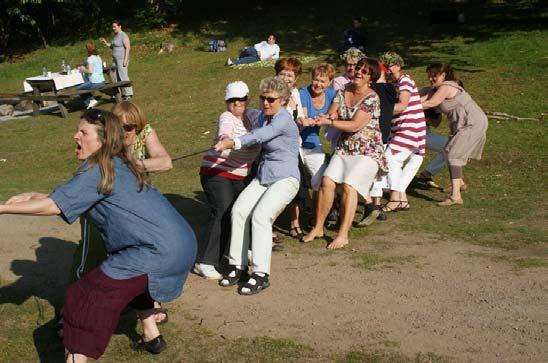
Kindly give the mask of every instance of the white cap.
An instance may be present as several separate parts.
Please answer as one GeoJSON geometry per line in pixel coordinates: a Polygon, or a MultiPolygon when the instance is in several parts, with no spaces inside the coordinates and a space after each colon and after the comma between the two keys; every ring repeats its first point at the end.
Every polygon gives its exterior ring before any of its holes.
{"type": "Polygon", "coordinates": [[[248,95],[249,93],[249,89],[245,82],[240,81],[236,81],[236,82],[229,83],[226,88],[224,100],[226,101],[232,98],[242,98],[248,95]]]}

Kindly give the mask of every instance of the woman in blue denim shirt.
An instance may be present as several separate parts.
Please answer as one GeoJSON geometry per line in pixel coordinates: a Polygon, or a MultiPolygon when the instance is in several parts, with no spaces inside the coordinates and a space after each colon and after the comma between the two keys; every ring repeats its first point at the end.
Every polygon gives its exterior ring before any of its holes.
{"type": "Polygon", "coordinates": [[[143,337],[132,345],[134,349],[158,353],[165,349],[166,345],[157,327],[154,315],[154,301],[165,302],[173,300],[181,294],[182,288],[196,255],[196,238],[190,226],[164,197],[155,189],[145,184],[145,172],[129,155],[125,142],[124,132],[117,117],[110,112],[93,109],[84,113],[74,136],[77,158],[85,162],[77,171],[72,179],[49,194],[35,193],[25,193],[10,198],[5,205],[0,205],[0,214],[59,215],[68,223],[72,223],[82,215],[87,214],[93,219],[103,238],[109,256],[101,265],[67,288],[64,304],[64,343],[67,362],[86,362],[88,356],[97,359],[102,355],[117,325],[121,311],[129,304],[135,309],[143,325],[143,337]]]}

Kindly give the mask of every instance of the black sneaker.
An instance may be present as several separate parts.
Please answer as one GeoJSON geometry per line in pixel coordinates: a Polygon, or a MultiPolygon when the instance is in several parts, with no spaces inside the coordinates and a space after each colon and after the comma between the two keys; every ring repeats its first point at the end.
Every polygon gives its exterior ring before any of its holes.
{"type": "Polygon", "coordinates": [[[327,218],[325,223],[325,227],[329,230],[337,230],[339,226],[339,212],[337,208],[332,208],[327,218]]]}
{"type": "Polygon", "coordinates": [[[370,225],[376,220],[378,219],[382,212],[381,208],[379,206],[371,205],[367,205],[364,211],[364,213],[362,219],[358,222],[354,223],[354,227],[366,227],[370,225]]]}
{"type": "Polygon", "coordinates": [[[136,351],[147,351],[152,354],[159,354],[167,348],[167,345],[161,334],[159,336],[149,341],[145,342],[143,335],[139,340],[132,343],[131,348],[136,351]]]}

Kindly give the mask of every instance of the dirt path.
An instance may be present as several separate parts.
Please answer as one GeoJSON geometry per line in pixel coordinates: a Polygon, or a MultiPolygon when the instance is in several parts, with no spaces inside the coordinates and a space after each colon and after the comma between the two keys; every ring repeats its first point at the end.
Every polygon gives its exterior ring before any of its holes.
{"type": "MultiPolygon", "coordinates": [[[[453,241],[436,242],[423,237],[407,239],[405,243],[384,245],[384,250],[361,242],[353,242],[352,249],[328,254],[321,248],[294,246],[274,255],[270,289],[256,296],[240,297],[233,288],[224,289],[193,275],[189,278],[184,296],[169,306],[173,312],[169,320],[176,324],[184,319],[194,319],[216,334],[230,338],[260,336],[291,338],[326,353],[336,351],[342,352],[360,348],[395,350],[409,355],[430,352],[463,362],[548,362],[548,270],[544,268],[517,271],[507,262],[493,260],[487,256],[504,252],[453,241]],[[352,266],[360,262],[352,256],[371,251],[386,256],[405,257],[402,264],[394,263],[368,270],[352,266]]],[[[0,277],[10,282],[30,273],[41,274],[45,268],[50,279],[61,282],[79,233],[78,224],[68,227],[57,218],[41,218],[2,216],[0,222],[0,277]]]]}

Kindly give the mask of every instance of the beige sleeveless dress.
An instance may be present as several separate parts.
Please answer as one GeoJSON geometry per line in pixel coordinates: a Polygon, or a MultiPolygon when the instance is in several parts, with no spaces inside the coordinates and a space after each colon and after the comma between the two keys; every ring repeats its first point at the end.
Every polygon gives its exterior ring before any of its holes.
{"type": "Polygon", "coordinates": [[[480,160],[486,140],[486,133],[488,126],[488,120],[486,115],[466,91],[455,82],[451,81],[447,81],[442,84],[447,85],[458,89],[459,91],[455,97],[445,100],[438,106],[439,110],[448,117],[450,131],[449,140],[445,147],[445,150],[449,164],[455,166],[464,166],[470,158],[480,160]]]}

